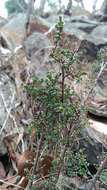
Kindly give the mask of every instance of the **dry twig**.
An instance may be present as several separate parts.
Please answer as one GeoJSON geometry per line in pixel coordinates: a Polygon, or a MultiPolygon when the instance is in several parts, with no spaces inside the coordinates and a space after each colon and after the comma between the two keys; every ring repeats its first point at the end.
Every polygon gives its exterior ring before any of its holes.
{"type": "MultiPolygon", "coordinates": [[[[11,101],[9,110],[8,110],[6,118],[0,131],[0,135],[1,135],[6,126],[8,120],[10,116],[13,105],[15,97],[15,92],[14,90],[13,95],[11,101]]],[[[1,93],[0,96],[2,97],[1,93]]]]}

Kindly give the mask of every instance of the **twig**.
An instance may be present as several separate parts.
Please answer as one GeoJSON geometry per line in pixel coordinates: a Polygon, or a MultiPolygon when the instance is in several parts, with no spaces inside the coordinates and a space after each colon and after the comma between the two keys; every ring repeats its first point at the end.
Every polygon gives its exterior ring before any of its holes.
{"type": "MultiPolygon", "coordinates": [[[[1,96],[3,103],[5,107],[7,113],[9,113],[9,110],[8,110],[6,102],[3,94],[2,95],[2,91],[0,95],[1,96]]],[[[12,115],[10,112],[9,117],[13,120],[15,128],[18,130],[16,131],[19,131],[18,128],[16,121],[13,115],[12,115]]]]}
{"type": "Polygon", "coordinates": [[[65,74],[64,65],[62,61],[61,65],[62,73],[62,79],[61,83],[63,83],[61,85],[62,97],[61,96],[62,100],[62,104],[64,100],[64,91],[65,79],[65,74]]]}
{"type": "Polygon", "coordinates": [[[32,184],[33,186],[34,175],[38,165],[38,161],[39,159],[40,153],[42,142],[44,135],[43,133],[39,141],[37,149],[36,156],[33,167],[32,175],[30,179],[29,180],[28,184],[25,190],[31,190],[32,184]]]}
{"type": "Polygon", "coordinates": [[[53,31],[54,29],[55,31],[55,24],[51,27],[50,27],[48,31],[43,34],[47,35],[53,31]]]}
{"type": "Polygon", "coordinates": [[[9,186],[12,186],[17,187],[23,189],[25,188],[22,187],[9,182],[4,181],[6,180],[1,180],[0,178],[0,182],[9,186]]]}
{"type": "MultiPolygon", "coordinates": [[[[18,134],[20,133],[19,129],[18,128],[17,123],[15,118],[11,113],[10,111],[9,117],[13,120],[14,125],[17,130],[18,134]]],[[[0,95],[1,97],[3,102],[7,113],[9,113],[9,111],[7,107],[7,105],[4,97],[2,93],[2,91],[0,95]]],[[[24,142],[22,138],[21,140],[22,144],[22,149],[23,153],[25,150],[24,146],[24,142]]]]}
{"type": "Polygon", "coordinates": [[[10,107],[7,114],[6,118],[0,131],[0,135],[1,135],[6,126],[8,120],[10,116],[13,104],[15,97],[15,92],[14,90],[13,94],[10,105],[10,107]]]}
{"type": "MultiPolygon", "coordinates": [[[[24,12],[26,11],[26,10],[22,4],[20,4],[22,3],[17,0],[16,2],[19,7],[23,13],[24,12]]],[[[27,4],[24,5],[26,5],[27,8],[27,4]]],[[[23,2],[25,3],[25,1],[23,2]]]]}
{"type": "Polygon", "coordinates": [[[40,178],[34,181],[33,184],[34,185],[41,182],[41,181],[45,180],[51,176],[56,176],[58,174],[56,173],[51,173],[53,174],[49,174],[45,176],[43,176],[40,178]]]}
{"type": "Polygon", "coordinates": [[[55,183],[56,185],[59,179],[59,176],[62,168],[64,159],[67,149],[67,148],[69,141],[69,137],[71,133],[72,135],[75,128],[75,125],[71,125],[73,124],[71,122],[68,132],[67,137],[67,141],[61,156],[60,158],[58,171],[56,183],[55,183]]]}
{"type": "Polygon", "coordinates": [[[82,103],[82,105],[85,105],[86,102],[89,97],[89,96],[92,92],[95,87],[96,87],[98,80],[100,77],[107,64],[107,62],[103,62],[105,63],[102,63],[101,68],[95,80],[94,86],[90,89],[86,97],[82,103]]]}
{"type": "Polygon", "coordinates": [[[26,18],[25,31],[25,38],[26,38],[29,32],[29,27],[31,15],[33,14],[34,10],[34,4],[35,0],[28,0],[28,6],[26,18]]]}

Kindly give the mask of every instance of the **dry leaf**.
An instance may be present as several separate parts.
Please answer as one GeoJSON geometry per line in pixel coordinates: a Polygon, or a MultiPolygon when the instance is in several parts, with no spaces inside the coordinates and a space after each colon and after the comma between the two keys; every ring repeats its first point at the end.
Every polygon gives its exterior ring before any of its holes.
{"type": "Polygon", "coordinates": [[[40,166],[39,172],[40,170],[40,175],[43,177],[47,176],[49,173],[50,169],[52,165],[53,157],[48,155],[47,155],[45,156],[44,156],[43,160],[41,160],[40,164],[39,168],[40,166]]]}
{"type": "Polygon", "coordinates": [[[26,169],[30,170],[33,165],[33,164],[35,153],[31,152],[33,151],[26,150],[23,154],[19,155],[17,159],[17,163],[18,173],[20,176],[24,176],[25,174],[24,173],[25,168],[26,169]]]}
{"type": "Polygon", "coordinates": [[[6,145],[10,158],[11,159],[14,161],[16,161],[16,154],[13,148],[12,143],[12,139],[4,138],[4,142],[6,145]]]}

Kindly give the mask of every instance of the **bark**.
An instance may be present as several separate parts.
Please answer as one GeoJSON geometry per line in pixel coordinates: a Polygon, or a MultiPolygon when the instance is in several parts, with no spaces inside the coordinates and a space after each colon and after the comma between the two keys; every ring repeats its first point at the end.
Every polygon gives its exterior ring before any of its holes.
{"type": "Polygon", "coordinates": [[[67,9],[70,13],[72,6],[72,0],[69,0],[67,7],[67,9]]]}
{"type": "Polygon", "coordinates": [[[30,18],[34,11],[34,6],[35,0],[29,0],[28,2],[28,6],[26,18],[26,23],[25,28],[26,32],[25,37],[26,37],[29,31],[28,32],[29,28],[30,18]]]}
{"type": "Polygon", "coordinates": [[[93,12],[92,10],[93,14],[96,10],[96,7],[98,0],[94,0],[93,7],[93,12]]]}
{"type": "Polygon", "coordinates": [[[39,6],[40,15],[43,15],[45,7],[46,0],[40,0],[40,8],[39,6]]]}
{"type": "Polygon", "coordinates": [[[83,0],[75,0],[76,2],[81,4],[81,7],[85,9],[84,5],[83,0]]]}

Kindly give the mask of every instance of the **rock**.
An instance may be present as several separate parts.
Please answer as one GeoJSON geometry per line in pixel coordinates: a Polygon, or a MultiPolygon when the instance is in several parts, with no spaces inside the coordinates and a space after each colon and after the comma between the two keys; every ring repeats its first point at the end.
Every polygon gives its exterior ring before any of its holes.
{"type": "MultiPolygon", "coordinates": [[[[77,190],[89,190],[89,188],[91,184],[91,180],[88,181],[76,176],[77,177],[68,177],[62,174],[60,174],[59,179],[57,183],[57,189],[60,190],[72,190],[76,189],[77,190]]],[[[101,188],[99,188],[99,184],[97,181],[96,186],[97,190],[101,190],[101,188]]]]}
{"type": "Polygon", "coordinates": [[[94,29],[93,30],[89,37],[90,37],[91,41],[93,39],[94,44],[98,45],[102,44],[106,44],[107,42],[107,35],[106,37],[107,29],[107,25],[105,24],[101,24],[94,29]]]}
{"type": "Polygon", "coordinates": [[[7,20],[4,18],[0,16],[0,28],[4,26],[6,24],[7,20]]]}
{"type": "Polygon", "coordinates": [[[39,76],[44,76],[48,70],[49,71],[50,71],[52,67],[51,63],[49,63],[49,59],[50,51],[51,50],[53,46],[52,46],[50,41],[47,37],[47,36],[41,33],[38,33],[36,32],[34,33],[28,37],[24,43],[25,50],[27,57],[30,61],[30,72],[33,74],[35,74],[39,76]]]}
{"type": "Polygon", "coordinates": [[[48,31],[50,26],[51,25],[47,25],[49,24],[45,21],[46,20],[38,17],[32,16],[29,24],[29,31],[27,35],[29,36],[30,35],[35,32],[42,33],[44,33],[48,31]]]}
{"type": "Polygon", "coordinates": [[[79,56],[81,62],[84,58],[85,60],[86,63],[87,61],[90,62],[94,61],[96,59],[97,53],[99,49],[99,47],[93,43],[86,40],[83,40],[80,45],[79,48],[78,52],[81,52],[81,56],[79,56]]]}
{"type": "MultiPolygon", "coordinates": [[[[6,35],[1,32],[0,35],[0,49],[3,48],[1,49],[5,49],[12,50],[13,49],[11,41],[10,41],[6,35]]],[[[1,51],[2,53],[2,50],[1,51]]]]}
{"type": "Polygon", "coordinates": [[[97,81],[95,86],[92,91],[87,101],[87,104],[89,112],[93,113],[93,114],[98,116],[105,117],[107,118],[107,64],[106,62],[104,69],[103,67],[103,71],[101,71],[101,73],[97,81]]]}
{"type": "Polygon", "coordinates": [[[4,71],[0,71],[0,155],[5,154],[7,151],[6,147],[4,145],[3,141],[2,141],[5,135],[11,131],[13,126],[13,122],[8,115],[9,110],[13,108],[14,107],[15,99],[14,100],[15,96],[13,99],[14,90],[15,92],[15,87],[12,82],[9,78],[7,74],[6,75],[4,71]],[[8,111],[7,113],[6,108],[7,106],[8,111]]]}
{"type": "Polygon", "coordinates": [[[87,129],[87,131],[90,137],[95,140],[95,141],[101,143],[106,149],[107,147],[107,123],[106,118],[104,121],[104,119],[100,121],[98,120],[97,119],[100,119],[100,117],[96,117],[98,118],[96,119],[95,118],[91,116],[90,120],[89,118],[90,128],[87,129]]]}
{"type": "Polygon", "coordinates": [[[2,27],[1,32],[7,39],[11,42],[13,50],[15,48],[22,43],[23,39],[24,39],[25,31],[26,16],[27,15],[23,13],[23,14],[21,13],[19,14],[18,14],[9,19],[7,23],[2,27]]]}
{"type": "Polygon", "coordinates": [[[101,134],[103,135],[99,137],[101,138],[96,139],[103,144],[107,145],[107,121],[105,117],[105,119],[98,116],[92,115],[91,113],[90,117],[91,116],[89,119],[90,127],[94,129],[95,131],[96,129],[96,134],[98,131],[100,135],[101,134]]]}
{"type": "Polygon", "coordinates": [[[107,15],[105,15],[100,18],[100,22],[107,22],[107,15]]]}
{"type": "Polygon", "coordinates": [[[103,15],[107,15],[107,1],[105,0],[104,0],[101,7],[101,12],[102,10],[103,15]]]}
{"type": "Polygon", "coordinates": [[[78,151],[81,149],[83,149],[84,153],[86,156],[87,161],[89,164],[90,166],[90,164],[94,166],[95,165],[100,163],[100,159],[101,153],[102,153],[104,149],[105,151],[104,145],[106,148],[106,146],[103,142],[104,135],[94,129],[90,127],[86,127],[88,128],[84,128],[81,132],[80,138],[79,145],[76,145],[75,150],[78,151]]]}
{"type": "MultiPolygon", "coordinates": [[[[18,13],[20,14],[13,15],[13,17],[9,18],[7,23],[1,28],[1,32],[0,30],[2,37],[3,35],[6,40],[7,38],[9,42],[10,41],[12,47],[11,48],[11,49],[15,49],[18,46],[22,44],[25,37],[25,30],[26,18],[26,14],[22,13],[18,13]]],[[[29,33],[27,34],[28,36],[34,32],[38,32],[43,33],[47,32],[49,28],[47,25],[47,24],[44,19],[42,19],[32,16],[31,19],[29,26],[29,33]]]]}
{"type": "Polygon", "coordinates": [[[60,174],[58,181],[56,185],[58,190],[74,190],[76,186],[77,189],[78,187],[79,189],[79,187],[82,183],[80,178],[78,177],[73,177],[75,178],[68,177],[62,174],[60,174]]]}
{"type": "Polygon", "coordinates": [[[65,22],[64,31],[67,33],[74,34],[78,39],[82,40],[86,40],[93,43],[93,44],[97,45],[106,44],[107,40],[106,36],[107,30],[107,25],[104,23],[99,22],[101,21],[96,21],[94,18],[93,21],[90,17],[90,19],[86,17],[82,17],[78,16],[80,17],[72,17],[71,21],[66,20],[66,19],[65,17],[65,22]]]}
{"type": "MultiPolygon", "coordinates": [[[[64,28],[64,32],[69,34],[71,35],[75,35],[75,37],[81,40],[86,40],[91,42],[95,44],[96,45],[105,44],[107,41],[106,36],[106,32],[107,28],[105,24],[102,24],[95,20],[89,19],[89,17],[83,16],[72,16],[70,20],[66,15],[64,18],[64,19],[65,24],[64,28]],[[100,39],[99,37],[100,35],[100,39]]],[[[24,38],[25,32],[26,15],[21,13],[9,19],[9,21],[2,27],[1,32],[12,44],[12,45],[14,48],[21,44],[24,38]]],[[[44,33],[48,31],[50,27],[52,27],[57,22],[58,18],[56,17],[51,16],[48,18],[47,19],[39,18],[33,16],[32,15],[31,20],[29,27],[29,31],[28,36],[32,34],[34,32],[44,33]]]]}
{"type": "Polygon", "coordinates": [[[86,10],[82,7],[77,5],[78,6],[73,5],[75,6],[72,6],[72,16],[81,16],[79,17],[84,16],[85,17],[86,16],[90,16],[90,12],[86,10]]]}

